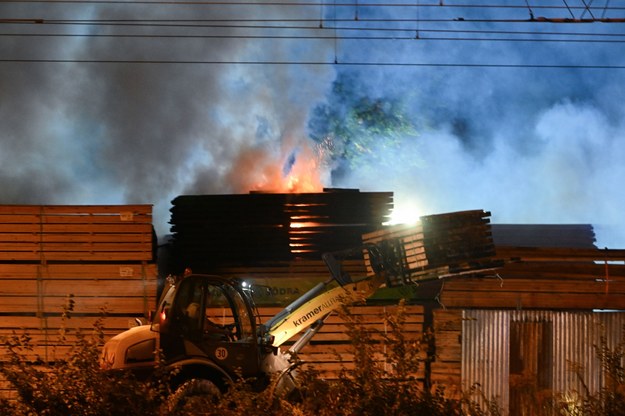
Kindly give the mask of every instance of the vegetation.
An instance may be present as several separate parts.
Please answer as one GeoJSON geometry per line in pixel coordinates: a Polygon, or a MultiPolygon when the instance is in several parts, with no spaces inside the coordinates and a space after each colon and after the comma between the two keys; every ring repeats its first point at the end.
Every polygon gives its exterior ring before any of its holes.
{"type": "MultiPolygon", "coordinates": [[[[173,374],[160,365],[151,381],[139,381],[129,374],[112,374],[99,370],[99,355],[103,339],[101,321],[95,322],[92,334],[75,334],[77,341],[68,357],[48,363],[28,358],[33,344],[28,334],[15,334],[3,339],[6,352],[0,365],[0,376],[9,382],[15,392],[13,398],[0,398],[0,415],[99,415],[144,414],[176,416],[199,415],[238,415],[242,414],[274,416],[299,415],[331,416],[406,415],[498,415],[502,413],[494,401],[485,400],[486,405],[481,407],[471,399],[478,390],[468,392],[460,398],[449,399],[442,388],[424,390],[422,380],[418,379],[419,370],[429,358],[427,354],[429,342],[428,335],[420,339],[407,339],[404,334],[405,312],[400,306],[396,313],[385,317],[388,331],[384,334],[365,329],[357,316],[343,310],[355,365],[349,368],[344,366],[336,379],[325,380],[313,369],[302,369],[298,378],[301,388],[288,398],[277,395],[271,387],[260,393],[251,390],[248,383],[236,383],[221,397],[192,396],[182,399],[168,387],[173,374]],[[382,343],[385,351],[383,360],[376,360],[375,343],[382,343]]],[[[608,381],[606,388],[594,395],[588,394],[574,405],[565,396],[552,394],[544,399],[533,414],[543,415],[625,415],[625,369],[623,365],[625,341],[611,351],[604,342],[596,348],[608,381]]]]}
{"type": "Polygon", "coordinates": [[[387,96],[372,97],[363,91],[368,91],[356,75],[342,71],[334,82],[326,103],[321,104],[314,108],[309,124],[310,138],[317,143],[335,164],[334,168],[349,170],[356,168],[364,168],[373,162],[385,164],[390,163],[385,158],[388,151],[394,152],[395,155],[401,157],[399,150],[406,141],[414,141],[418,136],[417,129],[402,102],[387,96]]]}
{"type": "MultiPolygon", "coordinates": [[[[23,415],[62,416],[72,415],[99,416],[126,414],[157,414],[168,395],[168,372],[159,370],[154,380],[149,382],[139,382],[129,374],[113,374],[105,373],[100,370],[100,351],[104,340],[101,319],[94,323],[93,332],[88,335],[77,332],[73,334],[76,339],[67,358],[46,362],[37,357],[32,358],[33,342],[29,334],[14,334],[1,340],[4,344],[6,353],[0,362],[0,377],[8,381],[15,391],[16,398],[0,398],[0,416],[11,415],[19,416],[23,415]]],[[[67,323],[74,305],[70,297],[63,314],[64,324],[60,334],[60,340],[64,341],[70,332],[67,323]]]]}

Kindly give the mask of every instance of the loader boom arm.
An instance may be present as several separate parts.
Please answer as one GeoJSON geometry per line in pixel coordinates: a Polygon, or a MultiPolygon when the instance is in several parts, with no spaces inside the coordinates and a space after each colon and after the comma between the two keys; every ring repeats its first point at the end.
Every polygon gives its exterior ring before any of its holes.
{"type": "Polygon", "coordinates": [[[273,338],[272,346],[278,347],[295,335],[311,326],[317,321],[324,318],[330,313],[343,305],[353,303],[368,298],[381,286],[385,283],[385,278],[377,274],[359,281],[352,282],[327,289],[331,282],[321,283],[302,297],[303,301],[296,301],[279,314],[266,323],[267,329],[267,335],[273,338]]]}

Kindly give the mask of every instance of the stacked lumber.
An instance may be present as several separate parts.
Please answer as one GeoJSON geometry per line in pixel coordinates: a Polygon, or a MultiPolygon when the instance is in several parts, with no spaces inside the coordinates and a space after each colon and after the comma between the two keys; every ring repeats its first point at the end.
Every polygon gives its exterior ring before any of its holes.
{"type": "Polygon", "coordinates": [[[172,248],[174,257],[178,263],[176,273],[188,267],[197,272],[211,272],[215,266],[230,263],[249,265],[261,261],[288,261],[301,258],[308,259],[320,259],[324,252],[335,251],[361,246],[360,235],[380,228],[387,219],[392,208],[392,193],[360,192],[356,190],[326,190],[319,193],[256,193],[232,195],[186,195],[176,197],[172,202],[171,214],[172,248]]]}
{"type": "MultiPolygon", "coordinates": [[[[453,275],[476,272],[501,266],[502,262],[495,259],[495,249],[490,231],[489,220],[490,213],[479,210],[466,211],[426,216],[421,217],[418,225],[404,225],[392,226],[363,235],[363,243],[377,246],[384,268],[391,273],[391,285],[400,285],[418,281],[436,279],[453,275]]],[[[373,275],[377,259],[372,259],[367,252],[365,258],[368,274],[373,275]]]]}
{"type": "Polygon", "coordinates": [[[70,261],[150,261],[152,257],[152,249],[151,206],[35,206],[5,205],[0,207],[0,261],[5,262],[13,261],[22,262],[70,261]]]}
{"type": "MultiPolygon", "coordinates": [[[[329,379],[337,378],[342,370],[354,370],[354,349],[347,331],[350,326],[341,315],[335,313],[328,318],[325,324],[309,344],[300,352],[299,357],[305,364],[304,368],[311,367],[324,378],[329,379]]],[[[385,362],[388,352],[382,340],[391,330],[385,323],[385,316],[391,316],[396,313],[398,306],[355,306],[349,308],[349,319],[366,331],[370,331],[373,344],[375,361],[392,377],[392,368],[385,362]]],[[[420,305],[405,305],[405,321],[402,334],[406,342],[413,342],[418,345],[424,336],[424,308],[420,305]]],[[[260,312],[264,321],[280,311],[280,308],[261,308],[260,312]]],[[[417,378],[423,380],[425,376],[425,364],[418,369],[417,378]]],[[[419,350],[418,354],[425,360],[427,356],[427,347],[423,344],[423,350],[419,350]]],[[[298,339],[296,337],[281,348],[288,350],[289,346],[298,339]]]]}
{"type": "Polygon", "coordinates": [[[77,330],[87,333],[93,330],[93,325],[104,311],[107,315],[103,322],[105,336],[110,336],[125,330],[134,318],[146,317],[156,302],[157,269],[153,257],[153,238],[151,205],[95,206],[46,206],[0,205],[0,337],[18,333],[28,333],[36,345],[31,354],[45,360],[63,358],[74,341],[77,330]],[[71,309],[71,320],[63,319],[64,311],[71,309]],[[60,335],[62,329],[69,329],[65,336],[60,335]]]}
{"type": "MultiPolygon", "coordinates": [[[[329,269],[323,260],[296,259],[291,261],[260,262],[250,266],[233,265],[217,266],[213,272],[221,276],[240,279],[249,282],[259,288],[254,294],[255,301],[258,306],[274,306],[287,305],[321,282],[328,280],[330,276],[329,269]]],[[[354,277],[360,277],[365,276],[366,270],[362,259],[346,259],[341,262],[342,271],[354,277]]]]}
{"type": "Polygon", "coordinates": [[[496,273],[479,278],[453,279],[446,281],[439,296],[441,303],[447,307],[464,308],[560,309],[625,309],[625,250],[586,248],[512,247],[497,247],[497,255],[514,260],[508,263],[496,273]]]}
{"type": "Polygon", "coordinates": [[[461,371],[462,349],[461,341],[462,337],[462,310],[448,310],[438,309],[433,312],[434,317],[433,322],[434,358],[430,365],[430,380],[433,385],[437,385],[445,387],[445,392],[447,397],[453,397],[454,394],[460,394],[462,388],[461,371]]]}
{"type": "Polygon", "coordinates": [[[495,245],[499,247],[532,247],[555,248],[595,248],[596,237],[592,224],[491,224],[491,228],[495,245]]]}

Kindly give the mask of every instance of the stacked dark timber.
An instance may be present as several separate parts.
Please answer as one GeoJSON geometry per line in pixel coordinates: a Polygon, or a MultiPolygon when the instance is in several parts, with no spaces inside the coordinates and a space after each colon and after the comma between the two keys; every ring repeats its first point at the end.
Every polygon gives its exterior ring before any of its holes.
{"type": "Polygon", "coordinates": [[[502,247],[532,247],[555,248],[596,248],[595,244],[596,240],[594,230],[592,224],[492,224],[491,228],[495,245],[502,247]]]}
{"type": "Polygon", "coordinates": [[[152,209],[149,205],[99,206],[28,206],[6,205],[0,207],[0,336],[26,332],[31,335],[35,346],[31,356],[47,360],[64,357],[73,341],[72,335],[62,340],[58,332],[65,326],[68,330],[79,329],[89,333],[104,310],[108,314],[103,323],[106,336],[116,334],[128,328],[129,320],[147,316],[149,310],[155,307],[157,272],[153,257],[152,209]],[[73,310],[69,321],[64,322],[62,316],[64,309],[71,306],[73,310]]]}
{"type": "Polygon", "coordinates": [[[280,193],[256,193],[232,195],[214,195],[180,196],[172,200],[171,223],[173,256],[176,260],[178,269],[189,267],[198,272],[212,271],[215,266],[231,263],[250,265],[258,262],[287,261],[298,259],[310,259],[319,260],[324,252],[342,250],[359,246],[361,234],[377,229],[386,221],[392,208],[392,193],[372,193],[353,190],[333,190],[319,193],[284,194],[280,193]]]}
{"type": "Polygon", "coordinates": [[[441,302],[448,307],[475,308],[570,309],[625,309],[625,250],[614,250],[591,248],[507,247],[497,247],[498,256],[512,260],[496,273],[481,278],[451,279],[446,282],[440,296],[441,302]]]}
{"type": "MultiPolygon", "coordinates": [[[[495,249],[492,239],[489,221],[490,213],[479,210],[474,210],[426,216],[421,217],[419,224],[412,226],[401,225],[388,227],[381,230],[363,235],[363,243],[376,245],[380,250],[385,266],[396,279],[393,283],[397,285],[418,281],[442,278],[447,276],[475,272],[500,266],[502,262],[495,259],[495,249]]],[[[369,275],[373,273],[372,259],[365,255],[369,275]]]]}

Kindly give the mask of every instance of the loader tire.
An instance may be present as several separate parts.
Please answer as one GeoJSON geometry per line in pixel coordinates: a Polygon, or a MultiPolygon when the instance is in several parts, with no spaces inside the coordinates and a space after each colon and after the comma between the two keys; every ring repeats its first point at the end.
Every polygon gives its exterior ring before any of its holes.
{"type": "Polygon", "coordinates": [[[192,407],[194,403],[200,402],[204,403],[217,404],[221,397],[221,392],[217,385],[212,381],[207,379],[194,378],[186,381],[176,388],[169,400],[169,412],[174,415],[186,408],[192,407]]]}

